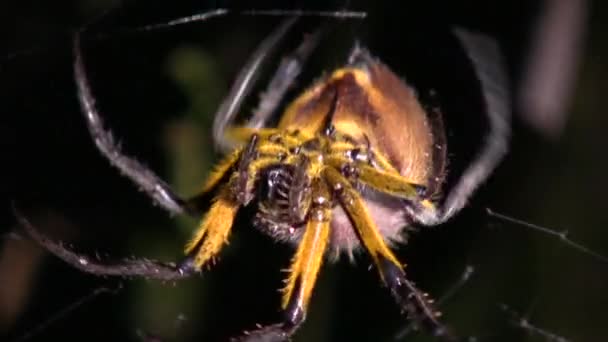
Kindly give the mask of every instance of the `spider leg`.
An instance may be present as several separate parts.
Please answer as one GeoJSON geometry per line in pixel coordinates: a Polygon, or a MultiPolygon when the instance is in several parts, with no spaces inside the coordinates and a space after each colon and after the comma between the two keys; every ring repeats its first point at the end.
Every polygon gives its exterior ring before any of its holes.
{"type": "Polygon", "coordinates": [[[185,201],[174,192],[169,185],[157,176],[154,172],[131,157],[123,153],[109,130],[104,127],[103,119],[95,106],[95,102],[85,70],[81,48],[81,33],[77,33],[74,38],[73,52],[74,56],[74,74],[81,106],[90,134],[98,149],[106,159],[124,175],[128,178],[153,200],[157,204],[171,214],[178,214],[189,213],[184,205],[185,201]]]}
{"type": "Polygon", "coordinates": [[[205,197],[210,192],[217,187],[229,172],[238,165],[238,173],[241,175],[238,182],[238,189],[234,189],[241,198],[241,201],[244,206],[251,200],[251,196],[253,192],[253,183],[256,179],[257,172],[270,165],[276,163],[289,154],[289,148],[301,144],[301,139],[282,134],[277,129],[258,129],[238,126],[232,127],[226,131],[227,136],[236,141],[242,142],[249,141],[246,150],[242,148],[236,149],[219,163],[207,178],[205,184],[201,193],[188,200],[188,204],[194,209],[199,198],[205,197]],[[274,142],[272,136],[280,137],[282,143],[274,142]]]}
{"type": "MultiPolygon", "coordinates": [[[[245,142],[251,140],[254,135],[257,139],[265,141],[253,151],[250,151],[246,167],[240,167],[239,173],[247,172],[250,174],[254,174],[265,167],[277,162],[277,156],[281,156],[285,155],[289,152],[288,148],[280,144],[274,143],[268,140],[268,136],[277,132],[273,129],[267,129],[255,130],[250,128],[238,127],[232,127],[226,132],[230,137],[236,141],[245,142]]],[[[242,164],[241,156],[243,153],[243,148],[237,148],[218,163],[208,177],[200,192],[188,199],[186,204],[190,212],[196,212],[203,213],[208,207],[213,192],[228,176],[235,168],[238,164],[242,164]]],[[[251,194],[255,177],[244,177],[240,185],[241,189],[236,189],[244,194],[251,194]]]]}
{"type": "Polygon", "coordinates": [[[313,33],[305,37],[298,47],[291,53],[283,57],[278,68],[273,76],[266,89],[262,94],[258,106],[249,120],[247,126],[253,128],[262,128],[276,109],[284,95],[300,73],[306,61],[314,49],[317,45],[319,40],[320,30],[318,30],[313,33]]]}
{"type": "Polygon", "coordinates": [[[176,280],[188,277],[193,273],[173,263],[168,263],[145,259],[127,259],[117,263],[108,264],[102,263],[99,259],[76,253],[67,248],[60,243],[53,241],[40,232],[27,218],[14,207],[13,208],[14,214],[20,225],[25,231],[35,242],[46,250],[70,265],[75,268],[84,272],[100,276],[142,277],[148,279],[167,280],[176,280]]]}
{"type": "Polygon", "coordinates": [[[221,186],[210,208],[205,214],[198,228],[191,239],[185,247],[186,258],[183,262],[184,267],[200,270],[209,260],[217,255],[221,249],[228,241],[228,237],[231,231],[234,219],[240,206],[247,204],[253,196],[251,192],[247,192],[247,186],[250,178],[255,178],[255,174],[249,173],[249,166],[256,158],[259,136],[253,133],[247,146],[229,156],[220,166],[219,172],[223,172],[222,176],[216,176],[218,172],[214,173],[210,178],[212,182],[207,184],[205,188],[215,185],[223,175],[235,166],[238,166],[227,184],[221,186]]]}
{"type": "Polygon", "coordinates": [[[426,294],[417,289],[412,282],[407,279],[404,268],[386,244],[379,232],[358,192],[354,189],[350,183],[337,169],[330,167],[324,170],[324,174],[342,206],[350,218],[357,232],[362,243],[372,258],[379,272],[381,277],[402,310],[408,313],[409,317],[426,329],[435,336],[447,341],[454,341],[455,339],[438,319],[439,314],[434,309],[431,301],[426,294]]]}
{"type": "Polygon", "coordinates": [[[284,293],[282,304],[283,308],[288,310],[293,305],[299,306],[301,311],[305,312],[319,271],[323,261],[323,257],[329,240],[329,231],[331,215],[331,209],[329,205],[329,191],[326,185],[318,177],[313,183],[313,197],[315,201],[309,213],[308,221],[297,251],[293,258],[290,270],[290,275],[283,293],[284,293]]]}
{"type": "Polygon", "coordinates": [[[259,172],[269,165],[277,162],[276,156],[267,157],[259,153],[268,145],[273,146],[273,144],[261,140],[259,135],[253,133],[248,144],[238,152],[238,157],[227,157],[226,165],[222,165],[220,171],[229,172],[231,168],[236,167],[230,179],[226,185],[221,185],[217,195],[210,208],[205,214],[201,224],[185,247],[186,258],[182,264],[183,268],[199,270],[220,252],[223,245],[227,243],[237,211],[242,207],[247,205],[254,198],[254,183],[258,177],[259,172]]]}
{"type": "Polygon", "coordinates": [[[246,332],[243,336],[236,338],[237,341],[257,342],[262,341],[287,341],[295,332],[304,321],[307,309],[316,281],[319,272],[322,265],[326,249],[329,242],[329,233],[331,216],[330,195],[328,187],[319,177],[313,181],[313,198],[324,198],[317,201],[313,204],[307,224],[297,250],[291,262],[286,286],[283,290],[282,307],[284,314],[283,322],[276,324],[260,327],[255,330],[246,332]]]}
{"type": "Polygon", "coordinates": [[[241,70],[233,83],[229,93],[220,106],[214,116],[213,131],[213,141],[220,150],[229,150],[233,147],[233,143],[226,138],[225,133],[226,129],[232,125],[244,99],[249,95],[259,75],[261,65],[279,42],[293,25],[297,19],[295,16],[284,20],[267,38],[262,41],[241,70]]]}
{"type": "MultiPolygon", "coordinates": [[[[376,265],[380,266],[381,259],[386,259],[396,265],[400,269],[402,269],[401,264],[384,241],[370,215],[368,210],[359,194],[352,186],[348,180],[336,169],[332,167],[324,169],[323,174],[334,191],[338,199],[350,218],[358,234],[360,239],[376,265]]],[[[383,273],[379,274],[383,277],[383,273]]]]}
{"type": "Polygon", "coordinates": [[[440,224],[448,220],[465,206],[468,200],[473,193],[489,176],[507,152],[510,135],[510,109],[506,78],[501,61],[501,55],[497,45],[493,40],[478,34],[474,34],[458,28],[455,33],[463,45],[476,71],[482,90],[489,123],[489,131],[485,139],[484,145],[476,158],[464,172],[457,184],[450,190],[443,205],[437,209],[429,206],[423,206],[412,212],[413,217],[420,223],[426,225],[435,225],[440,224]]]}
{"type": "MultiPolygon", "coordinates": [[[[453,296],[460,290],[461,290],[470,279],[475,271],[474,267],[471,265],[466,265],[464,270],[459,279],[446,290],[440,297],[437,301],[437,305],[441,305],[453,296]]],[[[400,341],[405,340],[405,338],[415,331],[417,327],[414,325],[405,325],[394,337],[394,341],[400,341]]],[[[474,339],[470,338],[468,339],[471,341],[474,339]]]]}
{"type": "Polygon", "coordinates": [[[401,176],[397,171],[385,170],[380,170],[370,165],[359,163],[354,163],[346,157],[337,157],[333,156],[328,158],[327,163],[337,169],[341,170],[343,174],[351,176],[362,183],[378,191],[397,197],[410,200],[416,199],[425,191],[425,187],[416,184],[401,176]]]}
{"type": "Polygon", "coordinates": [[[403,269],[391,262],[385,259],[381,259],[379,267],[385,283],[402,311],[406,312],[411,319],[417,324],[422,326],[425,330],[443,341],[456,341],[458,340],[439,319],[441,313],[435,310],[432,299],[428,298],[428,294],[421,291],[407,277],[403,269]]]}
{"type": "Polygon", "coordinates": [[[228,237],[231,231],[234,219],[239,208],[240,204],[230,190],[230,184],[221,188],[216,198],[189,242],[185,246],[186,259],[182,263],[183,267],[196,271],[201,269],[209,260],[217,255],[221,249],[228,241],[228,237]]]}

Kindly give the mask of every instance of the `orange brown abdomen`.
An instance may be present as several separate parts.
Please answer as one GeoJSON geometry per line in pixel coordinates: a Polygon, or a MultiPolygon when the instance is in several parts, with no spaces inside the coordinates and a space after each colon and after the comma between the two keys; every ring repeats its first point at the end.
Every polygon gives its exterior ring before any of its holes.
{"type": "Polygon", "coordinates": [[[294,101],[287,109],[279,124],[279,129],[294,130],[298,129],[307,131],[312,135],[318,132],[330,122],[338,132],[350,136],[361,144],[368,145],[378,154],[384,156],[397,171],[404,177],[419,185],[426,185],[433,172],[433,137],[431,125],[413,90],[410,88],[381,63],[377,62],[360,67],[351,66],[335,71],[329,78],[319,81],[294,101]]]}

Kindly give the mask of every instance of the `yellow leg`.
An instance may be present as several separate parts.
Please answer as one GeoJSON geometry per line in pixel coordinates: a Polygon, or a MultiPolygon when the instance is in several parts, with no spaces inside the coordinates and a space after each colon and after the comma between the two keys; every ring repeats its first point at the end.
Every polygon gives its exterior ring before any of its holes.
{"type": "MultiPolygon", "coordinates": [[[[290,273],[283,296],[282,305],[284,310],[287,306],[291,298],[295,295],[299,298],[299,305],[305,311],[310,299],[320,268],[322,264],[325,251],[329,238],[329,219],[318,220],[312,219],[307,222],[306,230],[291,264],[290,273]],[[297,291],[300,293],[293,293],[297,291]]],[[[323,215],[329,216],[328,213],[323,215]]]]}
{"type": "Polygon", "coordinates": [[[374,153],[372,157],[375,162],[378,166],[385,171],[392,172],[398,174],[399,174],[399,172],[389,161],[384,155],[378,153],[374,153]]]}
{"type": "Polygon", "coordinates": [[[380,170],[368,165],[364,165],[362,166],[358,166],[359,171],[358,180],[379,191],[396,197],[407,199],[413,199],[419,196],[418,194],[417,187],[422,187],[409,181],[400,175],[390,172],[380,170]]]}
{"type": "Polygon", "coordinates": [[[258,129],[242,126],[236,126],[230,128],[226,130],[226,137],[231,140],[236,142],[245,143],[250,140],[250,139],[253,134],[257,134],[261,140],[266,140],[270,135],[279,133],[279,130],[275,129],[258,129]]]}
{"type": "Polygon", "coordinates": [[[329,147],[330,147],[330,153],[334,154],[338,154],[343,153],[347,151],[352,150],[356,148],[356,146],[349,142],[343,141],[336,141],[332,143],[331,143],[329,147]]]}
{"type": "MultiPolygon", "coordinates": [[[[227,134],[239,141],[245,141],[250,140],[253,134],[258,134],[260,141],[257,151],[261,156],[267,155],[276,157],[282,154],[289,154],[289,147],[284,145],[274,143],[267,140],[270,135],[279,133],[279,131],[275,129],[267,129],[257,130],[245,127],[235,127],[230,129],[229,129],[227,134]]],[[[214,188],[229,170],[236,164],[243,153],[243,148],[238,148],[223,159],[213,170],[208,177],[203,187],[202,194],[214,188]]],[[[302,142],[291,137],[292,143],[297,144],[302,142]]]]}
{"type": "Polygon", "coordinates": [[[261,141],[257,151],[261,156],[275,157],[276,158],[282,154],[285,155],[289,154],[289,149],[285,146],[267,141],[261,141]]]}
{"type": "Polygon", "coordinates": [[[208,192],[217,185],[224,176],[236,163],[239,159],[242,153],[242,147],[234,151],[228,155],[221,161],[216,165],[214,169],[207,178],[207,179],[203,187],[202,193],[208,192]]]}
{"type": "Polygon", "coordinates": [[[313,137],[300,132],[299,134],[293,135],[285,131],[274,128],[268,128],[256,129],[248,127],[239,126],[233,127],[227,130],[226,135],[229,140],[245,144],[251,137],[253,134],[257,134],[261,141],[267,141],[272,135],[278,135],[283,141],[284,146],[288,147],[294,147],[299,145],[304,141],[313,137]]]}
{"type": "Polygon", "coordinates": [[[352,186],[348,180],[342,176],[340,172],[334,168],[328,166],[323,173],[332,188],[337,190],[337,194],[340,202],[350,218],[361,239],[363,244],[380,271],[382,279],[385,280],[384,275],[381,270],[385,267],[381,264],[382,259],[387,260],[403,271],[403,266],[388,247],[371,217],[368,210],[358,192],[352,186]]]}
{"type": "MultiPolygon", "coordinates": [[[[362,152],[368,155],[369,159],[372,160],[374,164],[378,166],[385,171],[399,174],[399,172],[383,154],[377,153],[366,147],[362,152]]],[[[349,150],[361,147],[355,145],[351,142],[347,141],[346,138],[341,138],[341,141],[332,142],[330,146],[330,153],[335,155],[339,155],[349,150]]]]}
{"type": "Polygon", "coordinates": [[[236,213],[239,207],[238,203],[230,196],[230,192],[228,186],[224,186],[220,191],[217,197],[209,210],[205,215],[199,227],[192,238],[187,244],[185,248],[185,253],[189,254],[193,253],[195,249],[198,249],[194,258],[194,267],[199,270],[212,258],[218,254],[222,247],[228,240],[236,213]]]}
{"type": "MultiPolygon", "coordinates": [[[[308,221],[297,251],[292,260],[291,266],[289,270],[290,274],[283,292],[282,305],[283,309],[286,309],[288,305],[292,304],[291,300],[296,299],[296,304],[305,313],[320,269],[324,259],[324,256],[329,239],[329,231],[331,215],[331,210],[329,207],[321,208],[317,207],[311,211],[309,221],[308,221]]],[[[324,185],[323,190],[328,190],[324,185]]]]}
{"type": "MultiPolygon", "coordinates": [[[[413,183],[397,173],[377,169],[372,166],[364,164],[354,163],[353,165],[357,170],[357,179],[363,183],[380,192],[393,196],[406,199],[414,199],[418,197],[417,187],[421,187],[421,186],[413,183]]],[[[329,157],[327,163],[336,169],[340,169],[344,165],[352,162],[346,158],[338,157],[329,157]]]]}

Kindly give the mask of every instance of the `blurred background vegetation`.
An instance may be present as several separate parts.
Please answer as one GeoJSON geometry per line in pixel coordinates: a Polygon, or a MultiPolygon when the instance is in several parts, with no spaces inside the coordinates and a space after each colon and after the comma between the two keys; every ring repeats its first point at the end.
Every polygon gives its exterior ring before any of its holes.
{"type": "MultiPolygon", "coordinates": [[[[215,341],[278,318],[280,283],[291,252],[287,246],[276,244],[241,221],[220,262],[209,272],[184,282],[165,284],[142,280],[100,279],[74,270],[20,236],[9,206],[14,199],[45,232],[83,252],[113,259],[134,256],[176,261],[196,221],[169,217],[109,166],[94,148],[81,116],[72,79],[70,34],[95,19],[90,31],[108,35],[103,39],[89,39],[85,44],[86,63],[100,110],[127,151],[154,169],[186,196],[195,194],[216,158],[209,135],[213,114],[247,56],[281,19],[233,16],[146,33],[127,30],[219,7],[252,8],[250,4],[227,1],[91,1],[5,1],[0,3],[0,146],[1,150],[0,187],[0,341],[47,340],[128,341],[157,336],[167,341],[215,341]],[[101,289],[118,290],[92,295],[101,289]]],[[[525,220],[568,232],[571,237],[608,256],[607,157],[606,116],[602,114],[608,81],[605,2],[589,3],[579,71],[573,83],[564,129],[548,135],[530,127],[526,112],[516,114],[510,154],[466,210],[448,225],[419,231],[399,252],[416,284],[438,298],[456,283],[467,265],[475,267],[474,276],[441,307],[445,322],[462,336],[475,336],[482,341],[541,341],[545,339],[520,329],[498,306],[503,303],[526,316],[533,324],[574,341],[606,341],[608,266],[534,231],[485,216],[483,208],[489,207],[525,220]]],[[[458,25],[495,36],[504,50],[515,96],[524,77],[535,24],[543,13],[540,1],[471,1],[390,3],[350,1],[346,8],[369,12],[363,21],[330,21],[325,38],[289,98],[322,74],[340,66],[356,39],[416,87],[422,97],[435,90],[445,112],[450,141],[450,174],[453,179],[468,161],[485,128],[471,71],[448,29],[458,25]]],[[[324,268],[305,324],[296,341],[392,341],[406,323],[363,256],[354,267],[344,260],[324,268]]],[[[314,18],[302,20],[268,64],[267,76],[283,54],[322,21],[314,18]]],[[[345,3],[257,1],[256,8],[342,9],[345,3]]],[[[401,340],[422,341],[432,340],[422,334],[412,334],[401,340]]],[[[257,94],[244,105],[244,117],[256,105],[257,94]]]]}

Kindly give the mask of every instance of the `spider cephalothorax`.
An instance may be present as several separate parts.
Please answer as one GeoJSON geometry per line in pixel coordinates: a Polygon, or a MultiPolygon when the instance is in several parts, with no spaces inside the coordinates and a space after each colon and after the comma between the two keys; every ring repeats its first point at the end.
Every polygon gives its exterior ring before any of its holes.
{"type": "MultiPolygon", "coordinates": [[[[283,293],[282,307],[286,316],[281,323],[258,328],[241,338],[248,341],[275,341],[288,339],[303,321],[319,270],[325,258],[343,253],[351,256],[356,249],[363,250],[370,256],[382,279],[404,312],[434,334],[448,340],[453,338],[440,322],[430,300],[407,279],[403,265],[392,252],[393,243],[403,241],[404,231],[410,224],[435,225],[446,221],[463,207],[471,194],[488,176],[506,150],[508,110],[501,92],[500,71],[492,58],[497,58],[495,46],[477,36],[462,32],[458,33],[475,67],[484,71],[478,74],[486,103],[490,127],[489,137],[475,160],[441,202],[435,201],[440,198],[444,174],[446,150],[444,131],[439,113],[425,111],[410,88],[386,66],[358,46],[352,51],[345,66],[316,82],[285,109],[276,127],[268,127],[267,123],[317,42],[316,34],[309,36],[281,64],[273,77],[258,109],[247,123],[241,126],[233,124],[243,98],[249,94],[260,63],[293,24],[295,18],[285,20],[259,47],[238,76],[234,87],[216,114],[213,130],[216,145],[233,148],[209,176],[201,192],[214,197],[186,248],[187,259],[178,265],[134,259],[124,264],[108,266],[67,250],[43,237],[23,220],[31,235],[52,252],[84,271],[104,275],[143,276],[162,279],[182,278],[198,272],[218,254],[229,238],[235,217],[241,208],[248,207],[254,211],[253,226],[277,240],[291,243],[296,247],[283,293]]],[[[86,76],[78,33],[75,39],[75,75],[80,100],[91,135],[102,154],[164,209],[174,214],[196,214],[194,203],[201,195],[185,201],[150,170],[120,151],[94,105],[95,101],[86,76]]],[[[175,22],[203,20],[229,13],[225,8],[175,22]]],[[[322,13],[318,14],[342,17],[351,12],[322,13]]]]}

